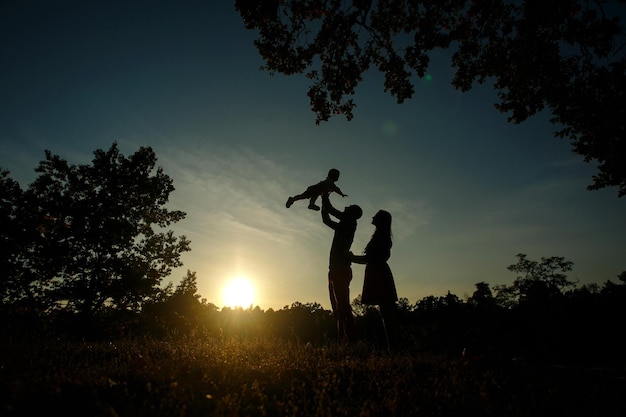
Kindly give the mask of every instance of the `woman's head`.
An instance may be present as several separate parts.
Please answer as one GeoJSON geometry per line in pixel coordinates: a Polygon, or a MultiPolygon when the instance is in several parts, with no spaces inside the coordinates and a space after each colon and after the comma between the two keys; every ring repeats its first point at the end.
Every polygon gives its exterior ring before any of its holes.
{"type": "Polygon", "coordinates": [[[372,223],[376,228],[370,240],[366,246],[364,251],[366,254],[383,251],[390,251],[392,244],[392,240],[391,223],[392,217],[390,213],[384,210],[380,210],[372,217],[372,223]]]}
{"type": "Polygon", "coordinates": [[[379,210],[374,216],[371,223],[377,227],[381,227],[389,229],[391,228],[391,225],[392,217],[390,213],[384,210],[379,210]]]}

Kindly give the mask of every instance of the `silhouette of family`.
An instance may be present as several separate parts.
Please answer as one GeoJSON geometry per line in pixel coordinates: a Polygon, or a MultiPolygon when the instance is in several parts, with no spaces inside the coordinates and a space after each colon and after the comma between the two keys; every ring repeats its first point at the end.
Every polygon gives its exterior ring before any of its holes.
{"type": "Polygon", "coordinates": [[[392,240],[391,224],[392,218],[391,214],[384,210],[379,210],[372,219],[375,230],[364,250],[362,255],[354,255],[351,250],[358,222],[364,211],[357,205],[346,206],[343,211],[336,209],[330,202],[329,194],[335,192],[343,197],[347,196],[335,184],[339,177],[339,170],[332,168],[328,173],[326,180],[310,186],[301,194],[288,198],[286,205],[288,209],[296,200],[309,199],[309,209],[320,210],[315,204],[317,198],[321,196],[322,203],[321,214],[323,223],[334,230],[329,258],[328,287],[332,309],[337,325],[338,339],[343,342],[351,342],[355,340],[354,316],[350,302],[350,286],[353,276],[351,263],[365,264],[364,282],[361,298],[362,304],[378,306],[382,321],[388,350],[397,343],[396,312],[398,297],[392,272],[388,262],[391,254],[392,240]]]}

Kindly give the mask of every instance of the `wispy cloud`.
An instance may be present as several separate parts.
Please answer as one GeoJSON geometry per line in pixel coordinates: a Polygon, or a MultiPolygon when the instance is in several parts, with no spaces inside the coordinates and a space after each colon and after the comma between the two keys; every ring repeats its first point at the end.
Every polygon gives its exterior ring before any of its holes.
{"type": "Polygon", "coordinates": [[[176,189],[172,199],[172,206],[178,204],[187,208],[191,223],[196,224],[207,234],[224,234],[284,244],[288,244],[299,236],[306,235],[320,236],[319,218],[298,210],[285,208],[285,201],[296,185],[286,180],[284,168],[262,155],[258,154],[247,148],[221,148],[190,153],[177,150],[170,151],[163,162],[174,179],[176,189]]]}

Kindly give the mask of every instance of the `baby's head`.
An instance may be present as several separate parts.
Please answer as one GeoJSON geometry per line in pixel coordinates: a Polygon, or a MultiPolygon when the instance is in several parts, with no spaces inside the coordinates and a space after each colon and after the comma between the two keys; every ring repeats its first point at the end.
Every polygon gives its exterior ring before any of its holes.
{"type": "Polygon", "coordinates": [[[329,170],[327,177],[329,179],[332,181],[337,181],[339,178],[340,174],[339,170],[333,168],[329,170]]]}

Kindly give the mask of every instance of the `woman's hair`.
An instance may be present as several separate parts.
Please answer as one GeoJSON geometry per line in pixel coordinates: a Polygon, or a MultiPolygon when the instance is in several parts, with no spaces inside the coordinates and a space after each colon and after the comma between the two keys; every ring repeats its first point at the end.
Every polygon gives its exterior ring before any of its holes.
{"type": "Polygon", "coordinates": [[[381,227],[384,231],[389,231],[389,234],[391,234],[391,227],[392,217],[390,213],[384,210],[379,210],[375,215],[373,219],[378,231],[381,227]]]}
{"type": "Polygon", "coordinates": [[[392,244],[392,238],[391,225],[392,217],[390,213],[384,210],[379,210],[375,215],[372,222],[377,227],[364,250],[366,254],[375,247],[383,247],[390,251],[392,244]]]}

